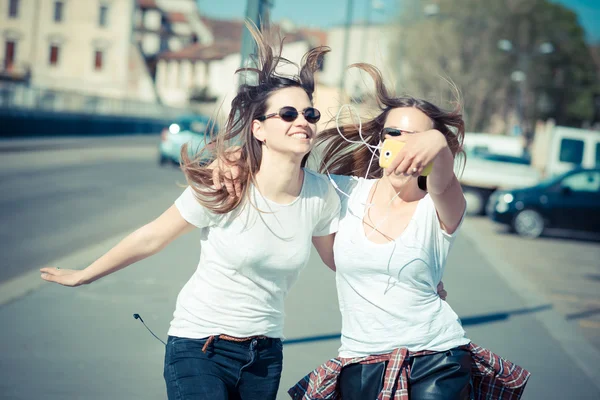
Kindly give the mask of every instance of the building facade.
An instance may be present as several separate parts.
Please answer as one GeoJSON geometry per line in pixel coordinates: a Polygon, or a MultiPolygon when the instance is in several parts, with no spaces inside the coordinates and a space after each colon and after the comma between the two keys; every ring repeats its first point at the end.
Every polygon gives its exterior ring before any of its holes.
{"type": "MultiPolygon", "coordinates": [[[[240,77],[234,73],[241,66],[241,46],[242,34],[245,28],[243,21],[237,20],[218,20],[206,18],[202,18],[202,22],[208,31],[212,40],[195,43],[180,50],[164,52],[159,55],[157,60],[156,81],[157,93],[164,103],[173,106],[185,106],[195,101],[200,102],[216,102],[222,106],[222,111],[227,112],[230,99],[235,92],[240,77]]],[[[284,31],[280,26],[274,26],[281,36],[286,38],[283,49],[282,56],[299,65],[303,55],[311,48],[320,45],[324,45],[326,41],[326,35],[324,31],[300,29],[291,31],[284,31]]],[[[282,73],[297,74],[298,70],[292,65],[277,69],[282,73]]]]}
{"type": "Polygon", "coordinates": [[[397,75],[399,65],[394,65],[391,50],[391,41],[398,36],[398,28],[387,25],[375,25],[359,24],[351,26],[348,30],[343,26],[331,28],[327,33],[327,44],[332,48],[332,52],[328,54],[321,77],[321,82],[327,86],[338,87],[343,84],[344,93],[354,97],[360,97],[363,93],[373,92],[373,82],[355,70],[347,70],[347,66],[359,62],[367,62],[379,68],[388,82],[392,81],[397,75]],[[348,37],[347,51],[345,42],[348,37]],[[344,77],[342,84],[342,76],[344,77]]]}
{"type": "Polygon", "coordinates": [[[0,0],[0,53],[2,60],[0,65],[2,78],[15,81],[23,80],[33,87],[77,92],[105,97],[120,98],[128,97],[128,87],[130,87],[130,73],[139,73],[139,71],[130,71],[131,40],[134,3],[130,0],[0,0]]]}

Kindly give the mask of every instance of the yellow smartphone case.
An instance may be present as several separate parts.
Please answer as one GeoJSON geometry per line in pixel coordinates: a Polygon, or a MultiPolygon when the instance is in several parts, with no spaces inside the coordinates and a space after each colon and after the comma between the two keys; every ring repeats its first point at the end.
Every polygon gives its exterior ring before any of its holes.
{"type": "MultiPolygon", "coordinates": [[[[386,139],[383,143],[381,150],[379,161],[380,168],[388,168],[397,155],[404,146],[405,144],[404,142],[397,140],[390,139],[386,139]]],[[[433,163],[431,163],[426,166],[420,176],[426,176],[430,173],[432,169],[433,163]]]]}
{"type": "Polygon", "coordinates": [[[385,169],[389,167],[391,163],[396,157],[400,150],[404,147],[405,143],[398,140],[386,139],[383,143],[380,154],[379,163],[380,167],[385,169]]]}

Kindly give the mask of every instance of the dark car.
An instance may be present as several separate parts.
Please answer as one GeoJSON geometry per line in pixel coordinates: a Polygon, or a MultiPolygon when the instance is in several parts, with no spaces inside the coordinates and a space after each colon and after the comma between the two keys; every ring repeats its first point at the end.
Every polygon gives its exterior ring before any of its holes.
{"type": "Polygon", "coordinates": [[[522,236],[534,238],[539,236],[543,233],[545,228],[556,228],[600,232],[600,168],[596,169],[577,169],[541,182],[535,186],[527,188],[504,191],[499,191],[493,194],[487,205],[487,214],[494,221],[511,226],[512,230],[522,236]]]}

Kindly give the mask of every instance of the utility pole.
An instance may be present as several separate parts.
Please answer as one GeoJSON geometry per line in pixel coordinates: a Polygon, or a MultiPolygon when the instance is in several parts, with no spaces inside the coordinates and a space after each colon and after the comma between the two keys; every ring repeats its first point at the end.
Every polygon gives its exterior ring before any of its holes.
{"type": "Polygon", "coordinates": [[[345,25],[344,40],[344,46],[342,56],[342,61],[340,71],[341,71],[339,84],[339,88],[340,96],[342,96],[343,90],[344,92],[346,67],[348,62],[348,56],[350,37],[350,31],[352,23],[353,4],[353,0],[347,0],[346,21],[345,25]]]}
{"type": "MultiPolygon", "coordinates": [[[[270,9],[274,4],[274,0],[247,0],[246,15],[246,19],[251,21],[262,31],[269,23],[269,13],[270,9]]],[[[241,56],[241,67],[245,67],[249,57],[256,51],[254,41],[248,30],[244,27],[242,35],[241,56]]]]}

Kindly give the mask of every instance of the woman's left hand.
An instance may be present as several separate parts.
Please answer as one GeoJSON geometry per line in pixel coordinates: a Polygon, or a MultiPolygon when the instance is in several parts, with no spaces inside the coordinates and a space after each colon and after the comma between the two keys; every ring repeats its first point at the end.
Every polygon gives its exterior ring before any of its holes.
{"type": "Polygon", "coordinates": [[[443,281],[439,281],[441,282],[437,285],[437,293],[439,297],[443,300],[446,300],[447,296],[447,292],[444,288],[444,286],[443,281]]]}
{"type": "Polygon", "coordinates": [[[390,140],[401,140],[406,144],[384,172],[389,176],[392,172],[396,175],[401,175],[417,177],[421,174],[426,166],[433,162],[439,153],[448,146],[446,139],[440,131],[434,129],[426,131],[410,134],[405,134],[397,139],[387,139],[390,140]]]}

